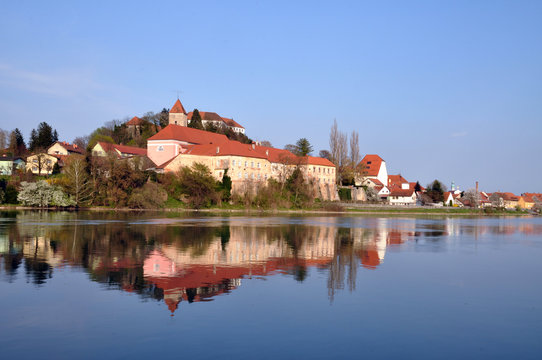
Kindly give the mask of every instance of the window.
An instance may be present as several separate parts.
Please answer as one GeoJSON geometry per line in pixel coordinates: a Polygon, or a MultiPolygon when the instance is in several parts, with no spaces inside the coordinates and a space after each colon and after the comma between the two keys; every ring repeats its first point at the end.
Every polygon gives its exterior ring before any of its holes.
{"type": "Polygon", "coordinates": [[[232,160],[232,166],[235,166],[235,160],[232,160]]]}
{"type": "Polygon", "coordinates": [[[254,173],[251,174],[251,179],[254,179],[254,173]]]}
{"type": "Polygon", "coordinates": [[[261,175],[262,174],[258,173],[258,180],[261,180],[261,175]]]}
{"type": "Polygon", "coordinates": [[[157,147],[157,151],[159,152],[163,152],[164,151],[164,147],[161,145],[157,147]]]}
{"type": "Polygon", "coordinates": [[[248,173],[245,172],[245,179],[248,179],[248,173]]]}
{"type": "Polygon", "coordinates": [[[251,168],[255,167],[254,166],[254,162],[251,162],[251,168]]]}
{"type": "Polygon", "coordinates": [[[373,162],[369,161],[368,160],[367,165],[369,165],[373,162]]]}
{"type": "Polygon", "coordinates": [[[260,168],[260,163],[258,161],[257,166],[257,168],[260,168]]]}
{"type": "Polygon", "coordinates": [[[221,160],[217,159],[217,165],[215,166],[220,167],[220,161],[221,160]]]}
{"type": "Polygon", "coordinates": [[[238,172],[238,177],[239,179],[243,177],[242,176],[241,172],[238,172]]]}
{"type": "Polygon", "coordinates": [[[264,176],[265,180],[267,180],[268,175],[266,173],[264,176]]]}
{"type": "Polygon", "coordinates": [[[249,166],[248,165],[248,161],[245,161],[245,167],[249,166]]]}

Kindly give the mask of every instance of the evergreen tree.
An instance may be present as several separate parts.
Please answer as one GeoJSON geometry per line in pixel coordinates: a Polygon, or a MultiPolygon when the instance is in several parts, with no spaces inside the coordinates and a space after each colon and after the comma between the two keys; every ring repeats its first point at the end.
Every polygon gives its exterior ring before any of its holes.
{"type": "Polygon", "coordinates": [[[58,135],[57,131],[53,129],[50,125],[45,122],[41,122],[38,126],[37,130],[33,129],[31,133],[29,145],[30,150],[34,152],[36,151],[43,150],[49,147],[57,141],[58,141],[58,135]]]}
{"type": "Polygon", "coordinates": [[[309,141],[305,138],[300,138],[296,143],[297,154],[295,155],[302,156],[306,156],[312,153],[313,149],[313,148],[309,141]]]}
{"type": "Polygon", "coordinates": [[[190,123],[189,122],[188,127],[203,130],[202,118],[198,110],[199,109],[194,109],[190,123]]]}
{"type": "Polygon", "coordinates": [[[415,188],[415,192],[421,192],[421,186],[418,181],[417,183],[416,181],[415,188]]]}
{"type": "Polygon", "coordinates": [[[15,156],[19,156],[25,153],[26,151],[26,146],[22,134],[18,128],[17,128],[10,134],[9,151],[15,156]]]}

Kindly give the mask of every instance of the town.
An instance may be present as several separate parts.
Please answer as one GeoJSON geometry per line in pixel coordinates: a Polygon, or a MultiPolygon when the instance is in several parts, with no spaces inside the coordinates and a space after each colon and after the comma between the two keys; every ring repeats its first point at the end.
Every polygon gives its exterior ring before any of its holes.
{"type": "Polygon", "coordinates": [[[294,145],[288,145],[283,149],[274,148],[268,141],[253,141],[247,137],[245,128],[232,118],[223,117],[214,112],[194,110],[188,113],[179,98],[169,110],[164,109],[158,114],[148,113],[141,117],[136,116],[125,122],[114,122],[98,129],[88,136],[75,139],[72,143],[59,140],[57,131],[44,121],[32,132],[27,146],[19,129],[9,132],[2,130],[0,134],[1,151],[0,156],[0,203],[45,207],[96,206],[127,207],[140,209],[188,205],[191,209],[229,203],[262,208],[302,208],[330,202],[351,202],[375,205],[405,207],[422,206],[541,211],[542,193],[485,192],[477,187],[463,191],[452,183],[449,190],[438,179],[424,187],[417,181],[409,181],[400,174],[388,174],[386,161],[376,154],[367,154],[361,160],[357,133],[353,132],[349,144],[334,122],[330,134],[330,149],[321,151],[318,156],[312,156],[312,147],[307,139],[302,138],[294,145]]]}

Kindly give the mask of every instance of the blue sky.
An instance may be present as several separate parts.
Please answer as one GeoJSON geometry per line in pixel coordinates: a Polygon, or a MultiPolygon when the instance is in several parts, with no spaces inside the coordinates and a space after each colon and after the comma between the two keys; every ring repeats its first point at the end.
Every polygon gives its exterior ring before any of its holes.
{"type": "Polygon", "coordinates": [[[65,2],[21,1],[2,3],[0,17],[0,129],[21,128],[26,139],[40,121],[47,121],[59,131],[61,139],[71,141],[77,136],[87,134],[105,122],[172,107],[178,93],[187,110],[215,111],[244,125],[250,138],[270,141],[279,148],[302,137],[308,138],[317,150],[328,148],[328,134],[334,118],[343,132],[359,131],[361,153],[377,153],[386,160],[389,171],[426,184],[436,178],[469,189],[478,180],[484,191],[542,192],[542,1],[306,1],[247,1],[65,2]]]}

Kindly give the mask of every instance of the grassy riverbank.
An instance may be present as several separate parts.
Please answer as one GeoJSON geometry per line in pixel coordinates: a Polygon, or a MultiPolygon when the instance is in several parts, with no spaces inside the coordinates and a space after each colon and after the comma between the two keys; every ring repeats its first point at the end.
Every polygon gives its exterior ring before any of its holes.
{"type": "Polygon", "coordinates": [[[121,211],[126,212],[130,211],[137,212],[145,211],[162,212],[173,212],[186,213],[190,212],[211,213],[265,214],[332,214],[355,215],[434,215],[457,216],[528,216],[533,214],[524,210],[518,211],[514,210],[488,209],[483,210],[466,208],[436,208],[414,207],[403,208],[393,207],[364,207],[359,205],[353,206],[346,204],[341,205],[336,203],[320,203],[310,207],[298,209],[280,208],[267,208],[247,207],[237,204],[224,204],[220,206],[214,206],[209,208],[197,209],[185,206],[181,203],[176,203],[162,208],[140,209],[104,207],[64,208],[45,208],[31,207],[19,205],[5,205],[0,206],[0,210],[32,210],[87,211],[121,211]]]}

